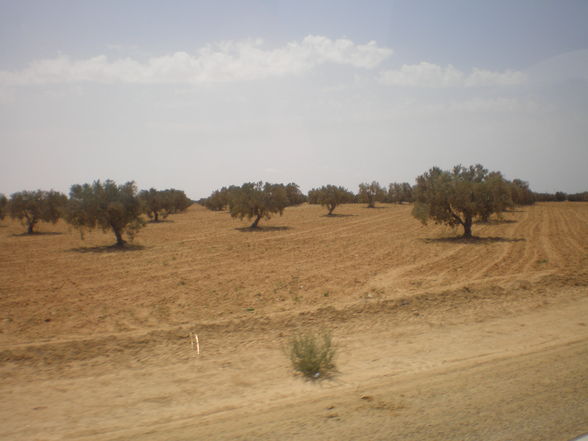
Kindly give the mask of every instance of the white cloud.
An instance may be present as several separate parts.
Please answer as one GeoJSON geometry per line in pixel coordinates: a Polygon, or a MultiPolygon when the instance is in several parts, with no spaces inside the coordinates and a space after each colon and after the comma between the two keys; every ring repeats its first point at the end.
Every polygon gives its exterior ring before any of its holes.
{"type": "Polygon", "coordinates": [[[471,87],[494,86],[507,86],[520,84],[525,81],[525,75],[521,72],[508,70],[504,72],[495,72],[474,68],[468,76],[451,65],[445,67],[426,62],[422,62],[415,65],[403,65],[399,70],[390,70],[381,72],[379,79],[382,84],[393,86],[404,86],[438,88],[449,87],[471,87]]]}
{"type": "Polygon", "coordinates": [[[26,69],[16,72],[0,71],[0,85],[26,85],[80,82],[113,83],[131,83],[146,84],[169,83],[199,84],[206,83],[254,80],[275,76],[299,74],[309,71],[322,64],[331,63],[366,69],[373,69],[394,52],[390,48],[380,47],[373,41],[366,44],[357,44],[347,39],[339,39],[333,40],[326,37],[309,35],[301,41],[291,42],[284,46],[276,49],[264,49],[262,40],[229,41],[203,47],[194,54],[180,52],[151,58],[143,63],[132,58],[123,58],[111,61],[104,54],[87,59],[73,60],[66,56],[32,62],[26,69]]]}
{"type": "Polygon", "coordinates": [[[504,72],[495,72],[474,68],[471,74],[466,78],[465,83],[467,87],[490,86],[507,86],[518,85],[524,83],[526,79],[526,77],[524,73],[517,71],[508,70],[504,72]]]}
{"type": "Polygon", "coordinates": [[[420,64],[414,65],[404,65],[398,70],[390,70],[382,72],[379,80],[386,85],[401,86],[436,87],[447,87],[459,85],[463,83],[463,74],[451,65],[449,65],[445,68],[428,62],[421,62],[420,64]]]}

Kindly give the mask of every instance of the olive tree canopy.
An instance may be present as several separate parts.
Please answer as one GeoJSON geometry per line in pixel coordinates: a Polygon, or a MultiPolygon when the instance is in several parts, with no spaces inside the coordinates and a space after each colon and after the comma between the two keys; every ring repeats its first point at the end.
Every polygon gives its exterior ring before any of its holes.
{"type": "Polygon", "coordinates": [[[75,185],[71,187],[66,213],[66,220],[82,233],[86,230],[100,228],[104,231],[112,230],[116,238],[116,246],[122,246],[127,242],[122,238],[125,233],[131,241],[137,232],[145,225],[142,215],[142,205],[137,195],[137,190],[134,182],[128,182],[122,185],[117,185],[113,180],[107,180],[103,183],[97,180],[92,184],[75,185]]]}
{"type": "Polygon", "coordinates": [[[509,185],[499,172],[490,172],[479,164],[467,168],[460,165],[454,167],[452,171],[444,171],[437,167],[432,168],[427,172],[417,178],[417,183],[414,189],[415,203],[412,214],[424,224],[431,218],[437,223],[453,226],[461,225],[464,229],[463,238],[472,238],[472,224],[474,219],[487,219],[493,213],[500,213],[512,204],[509,185]]]}
{"type": "Polygon", "coordinates": [[[64,194],[52,190],[48,191],[36,190],[38,191],[23,191],[12,194],[8,206],[8,210],[12,219],[19,219],[27,228],[27,233],[30,234],[34,233],[34,227],[40,221],[56,223],[62,215],[62,212],[67,199],[64,194]]]}
{"type": "Polygon", "coordinates": [[[183,191],[173,189],[163,190],[157,190],[152,188],[148,190],[142,190],[138,195],[143,205],[143,209],[150,219],[153,219],[154,222],[158,222],[160,216],[165,219],[171,214],[173,214],[184,211],[192,204],[191,200],[187,197],[183,191]]]}
{"type": "Polygon", "coordinates": [[[309,192],[309,200],[313,203],[321,204],[321,206],[326,207],[328,211],[328,215],[331,215],[337,206],[344,203],[352,202],[354,199],[354,194],[343,187],[331,185],[327,185],[319,188],[313,189],[309,192]]]}
{"type": "Polygon", "coordinates": [[[368,203],[368,208],[375,208],[375,203],[383,201],[386,195],[386,191],[382,188],[378,182],[374,181],[371,184],[367,183],[363,183],[359,184],[359,192],[358,194],[360,202],[368,203]]]}
{"type": "Polygon", "coordinates": [[[270,219],[273,214],[278,213],[281,215],[286,207],[290,204],[284,184],[278,184],[264,183],[260,181],[256,183],[245,183],[239,188],[234,189],[230,194],[229,209],[232,217],[255,219],[249,228],[257,228],[259,221],[263,218],[270,219]]]}
{"type": "Polygon", "coordinates": [[[0,194],[0,220],[4,219],[4,218],[6,214],[8,201],[5,195],[4,194],[0,194]]]}

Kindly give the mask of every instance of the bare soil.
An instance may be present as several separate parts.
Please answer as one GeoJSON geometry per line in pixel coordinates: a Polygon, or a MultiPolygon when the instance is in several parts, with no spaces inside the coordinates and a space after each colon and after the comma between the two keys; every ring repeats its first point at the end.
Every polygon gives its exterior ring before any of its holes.
{"type": "Polygon", "coordinates": [[[210,212],[197,205],[165,222],[149,224],[126,251],[116,250],[112,233],[93,232],[83,240],[65,224],[40,225],[40,234],[24,235],[25,227],[5,219],[0,225],[0,440],[424,440],[568,440],[588,431],[588,203],[548,203],[517,209],[500,220],[474,226],[475,241],[454,239],[461,232],[435,225],[423,226],[410,216],[410,205],[383,205],[375,210],[351,204],[336,208],[339,216],[327,217],[324,208],[306,205],[290,208],[254,233],[224,212],[210,212]],[[332,380],[308,382],[293,373],[283,349],[291,335],[301,330],[330,329],[339,348],[338,373],[332,380]],[[198,334],[200,355],[193,349],[189,333],[198,334]]]}

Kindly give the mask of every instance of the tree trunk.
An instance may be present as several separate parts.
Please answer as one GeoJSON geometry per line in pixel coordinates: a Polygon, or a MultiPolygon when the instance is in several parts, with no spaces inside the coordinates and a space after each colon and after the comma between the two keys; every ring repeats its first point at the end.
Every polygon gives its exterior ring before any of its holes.
{"type": "Polygon", "coordinates": [[[258,223],[262,217],[262,216],[260,213],[256,218],[254,222],[251,224],[250,228],[256,228],[258,227],[258,223]]]}
{"type": "Polygon", "coordinates": [[[113,230],[117,241],[116,246],[121,247],[123,247],[124,246],[126,242],[122,237],[122,236],[121,232],[117,229],[113,227],[113,230]]]}
{"type": "Polygon", "coordinates": [[[332,215],[333,212],[336,207],[336,205],[328,205],[328,214],[329,216],[332,215]]]}
{"type": "Polygon", "coordinates": [[[34,232],[33,230],[35,223],[31,221],[28,222],[27,234],[33,234],[34,232]]]}
{"type": "Polygon", "coordinates": [[[158,211],[156,210],[154,210],[154,222],[159,222],[158,213],[158,211]]]}
{"type": "Polygon", "coordinates": [[[464,231],[463,238],[467,239],[471,239],[472,237],[472,217],[468,215],[465,216],[465,220],[463,223],[464,231]]]}

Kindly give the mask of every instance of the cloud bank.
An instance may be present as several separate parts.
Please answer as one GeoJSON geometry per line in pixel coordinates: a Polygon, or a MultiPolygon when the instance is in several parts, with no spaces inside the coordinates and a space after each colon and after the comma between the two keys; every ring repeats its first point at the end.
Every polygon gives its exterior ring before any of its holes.
{"type": "Polygon", "coordinates": [[[422,62],[414,65],[403,65],[399,70],[389,70],[381,72],[379,79],[382,84],[391,86],[414,87],[442,88],[447,87],[473,87],[496,86],[510,86],[522,84],[526,79],[525,74],[521,72],[508,70],[504,72],[495,72],[476,68],[475,67],[469,75],[457,69],[452,64],[445,67],[426,62],[422,62]]]}
{"type": "Polygon", "coordinates": [[[274,49],[263,49],[263,40],[229,41],[203,47],[194,54],[181,52],[150,58],[144,63],[129,57],[110,61],[105,55],[79,60],[73,60],[66,56],[32,62],[27,68],[16,72],[0,71],[0,85],[33,85],[90,82],[98,83],[157,84],[197,84],[255,80],[278,76],[302,74],[327,63],[351,66],[356,68],[373,69],[393,53],[392,49],[378,46],[374,40],[362,45],[347,39],[330,39],[326,37],[309,35],[301,41],[291,42],[282,47],[274,49]]]}

